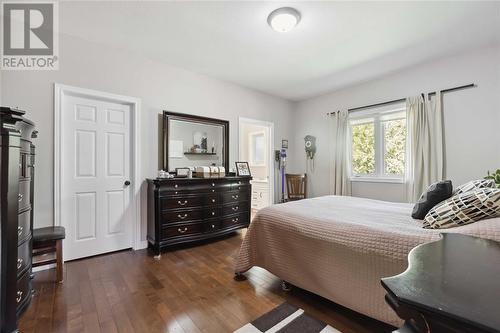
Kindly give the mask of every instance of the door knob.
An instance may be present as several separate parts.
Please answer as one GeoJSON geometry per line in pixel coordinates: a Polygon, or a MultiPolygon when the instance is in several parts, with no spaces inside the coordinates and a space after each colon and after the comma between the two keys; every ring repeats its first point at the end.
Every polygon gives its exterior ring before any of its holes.
{"type": "Polygon", "coordinates": [[[124,183],[125,186],[128,186],[132,183],[128,180],[126,180],[124,183]]]}

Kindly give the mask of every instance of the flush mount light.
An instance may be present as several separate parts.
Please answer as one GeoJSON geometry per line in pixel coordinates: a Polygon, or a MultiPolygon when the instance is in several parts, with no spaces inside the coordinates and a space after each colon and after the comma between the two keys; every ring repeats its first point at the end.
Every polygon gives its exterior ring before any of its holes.
{"type": "Polygon", "coordinates": [[[275,10],[270,13],[268,17],[268,23],[275,31],[282,32],[287,32],[291,30],[299,23],[300,19],[300,13],[296,9],[289,7],[283,7],[275,10]]]}

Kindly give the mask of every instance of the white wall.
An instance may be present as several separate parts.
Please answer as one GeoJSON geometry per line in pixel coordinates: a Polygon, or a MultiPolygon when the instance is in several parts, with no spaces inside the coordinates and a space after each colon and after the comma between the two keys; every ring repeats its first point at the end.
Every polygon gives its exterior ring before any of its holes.
{"type": "MultiPolygon", "coordinates": [[[[35,227],[53,225],[53,84],[58,83],[136,97],[142,100],[141,118],[142,152],[142,178],[156,177],[158,164],[158,115],[165,110],[230,120],[230,166],[238,157],[238,116],[275,122],[275,145],[279,148],[282,138],[289,137],[291,132],[291,120],[292,104],[288,101],[161,63],[151,61],[140,55],[132,54],[67,36],[60,36],[60,69],[56,71],[7,71],[2,74],[0,85],[3,105],[16,106],[28,112],[27,116],[36,123],[39,135],[35,142],[37,149],[35,205],[35,227]]],[[[145,209],[143,209],[143,239],[145,239],[145,209]]]]}
{"type": "MultiPolygon", "coordinates": [[[[500,47],[498,46],[449,57],[412,67],[387,76],[305,101],[299,102],[296,106],[294,123],[295,143],[291,147],[294,158],[293,169],[297,172],[305,172],[303,138],[307,133],[317,137],[316,167],[313,173],[309,171],[310,193],[313,197],[329,194],[329,172],[328,129],[327,112],[397,99],[426,92],[474,83],[478,86],[474,88],[445,94],[443,98],[446,148],[446,177],[458,185],[471,179],[483,177],[488,169],[496,169],[500,167],[500,150],[498,146],[500,142],[500,47]]],[[[366,183],[353,183],[353,195],[392,201],[404,201],[404,189],[402,184],[366,183]]]]}

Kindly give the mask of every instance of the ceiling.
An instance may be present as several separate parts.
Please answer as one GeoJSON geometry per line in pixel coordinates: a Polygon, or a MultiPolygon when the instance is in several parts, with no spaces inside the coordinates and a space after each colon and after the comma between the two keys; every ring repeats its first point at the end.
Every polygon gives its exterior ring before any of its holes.
{"type": "Polygon", "coordinates": [[[82,2],[60,2],[60,32],[142,54],[149,58],[295,101],[312,97],[439,57],[500,42],[500,2],[285,2],[230,1],[222,2],[82,2]],[[280,6],[292,6],[301,12],[302,18],[298,26],[289,33],[277,33],[267,25],[267,14],[280,6]]]}

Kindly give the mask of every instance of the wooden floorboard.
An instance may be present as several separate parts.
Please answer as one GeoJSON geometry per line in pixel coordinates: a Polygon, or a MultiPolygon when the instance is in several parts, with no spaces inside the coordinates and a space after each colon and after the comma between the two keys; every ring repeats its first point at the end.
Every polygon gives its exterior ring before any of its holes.
{"type": "Polygon", "coordinates": [[[303,309],[313,316],[329,324],[344,333],[387,333],[392,331],[391,327],[346,309],[318,296],[296,288],[289,292],[282,292],[279,279],[263,269],[253,268],[246,274],[248,281],[237,282],[233,280],[233,265],[244,231],[225,238],[188,247],[174,249],[163,254],[161,260],[155,260],[147,250],[119,252],[65,263],[64,284],[54,284],[55,270],[42,271],[35,274],[34,284],[35,294],[29,307],[20,319],[19,326],[21,332],[131,332],[214,333],[231,332],[235,330],[286,301],[303,309]]]}

